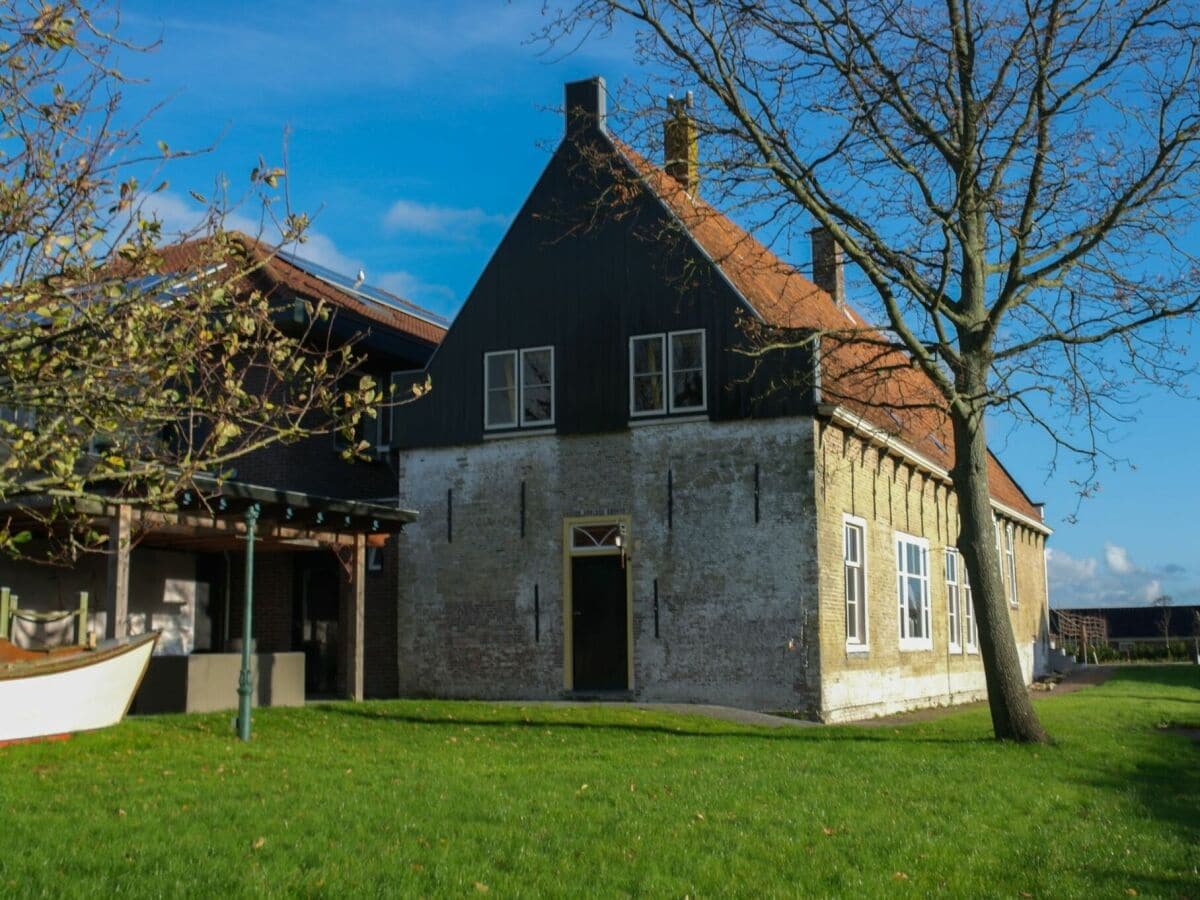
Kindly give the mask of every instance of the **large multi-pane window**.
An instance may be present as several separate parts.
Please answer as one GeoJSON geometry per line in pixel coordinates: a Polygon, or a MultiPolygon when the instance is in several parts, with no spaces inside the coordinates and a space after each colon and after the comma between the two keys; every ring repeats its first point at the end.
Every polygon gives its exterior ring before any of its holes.
{"type": "Polygon", "coordinates": [[[1011,606],[1016,607],[1018,604],[1017,575],[1015,559],[1014,534],[1014,526],[1009,522],[1005,529],[1005,545],[1004,560],[1007,578],[1006,583],[1006,596],[1011,606]]]}
{"type": "Polygon", "coordinates": [[[554,424],[554,347],[537,347],[485,353],[484,360],[485,395],[484,402],[485,429],[493,429],[532,426],[548,426],[554,424]]]}
{"type": "Polygon", "coordinates": [[[965,564],[960,571],[963,620],[963,639],[967,653],[976,653],[978,645],[976,617],[974,613],[972,592],[965,564]]]}
{"type": "Polygon", "coordinates": [[[897,533],[896,538],[898,597],[899,603],[899,627],[900,649],[905,650],[932,649],[929,588],[928,543],[925,539],[897,533]]]}
{"type": "Polygon", "coordinates": [[[706,355],[703,329],[636,336],[630,339],[630,413],[634,416],[703,411],[706,407],[706,355]]]}
{"type": "Polygon", "coordinates": [[[965,569],[963,560],[956,549],[948,547],[946,551],[945,572],[947,590],[948,612],[948,641],[951,652],[959,653],[962,649],[962,641],[964,622],[963,595],[970,592],[965,583],[965,569]]]}
{"type": "Polygon", "coordinates": [[[866,550],[865,545],[865,521],[847,515],[844,519],[844,570],[846,626],[846,642],[849,649],[865,649],[867,642],[866,550]]]}

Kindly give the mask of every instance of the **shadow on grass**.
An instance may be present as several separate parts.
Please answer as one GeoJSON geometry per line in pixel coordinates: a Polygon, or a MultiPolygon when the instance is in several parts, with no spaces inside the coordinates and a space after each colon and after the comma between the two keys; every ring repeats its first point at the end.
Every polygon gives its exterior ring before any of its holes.
{"type": "Polygon", "coordinates": [[[502,728],[557,729],[604,732],[623,732],[660,734],[674,737],[727,738],[752,738],[769,741],[891,743],[899,742],[949,745],[994,744],[992,737],[945,737],[916,734],[916,725],[900,726],[893,730],[857,728],[847,725],[805,728],[797,726],[768,727],[742,726],[722,720],[714,720],[712,729],[689,725],[674,727],[657,723],[568,721],[536,716],[507,716],[494,718],[468,717],[447,718],[444,714],[374,710],[353,705],[332,704],[308,707],[321,712],[379,722],[461,728],[465,726],[502,728]]]}

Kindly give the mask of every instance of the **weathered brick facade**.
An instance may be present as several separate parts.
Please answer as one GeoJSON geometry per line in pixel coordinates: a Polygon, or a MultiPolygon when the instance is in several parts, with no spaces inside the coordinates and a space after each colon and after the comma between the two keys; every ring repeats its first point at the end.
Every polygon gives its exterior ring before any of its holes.
{"type": "Polygon", "coordinates": [[[487,441],[475,446],[411,451],[401,454],[401,493],[422,515],[399,539],[399,652],[401,693],[461,697],[555,698],[564,694],[564,518],[595,515],[630,516],[633,623],[633,695],[646,700],[713,702],[815,713],[819,697],[815,591],[817,580],[811,419],[790,419],[735,423],[669,422],[592,436],[546,436],[487,441]],[[521,537],[520,502],[522,481],[526,495],[525,530],[521,537]],[[658,633],[655,637],[654,595],[658,584],[658,633]],[[535,625],[535,588],[540,621],[535,625]]]}
{"type": "MultiPolygon", "coordinates": [[[[950,649],[945,547],[956,544],[958,515],[954,494],[945,482],[833,424],[823,424],[816,432],[816,484],[820,586],[820,642],[822,717],[833,721],[867,717],[916,707],[964,702],[985,697],[984,677],[979,653],[950,649]],[[900,650],[895,536],[898,532],[929,540],[929,574],[932,650],[900,650]],[[867,648],[864,652],[847,644],[843,558],[843,521],[846,514],[866,520],[867,648]]],[[[1044,640],[1047,603],[1043,535],[1019,521],[1001,516],[1001,524],[1014,524],[1018,605],[1009,609],[1026,680],[1032,679],[1037,647],[1044,640]]]]}

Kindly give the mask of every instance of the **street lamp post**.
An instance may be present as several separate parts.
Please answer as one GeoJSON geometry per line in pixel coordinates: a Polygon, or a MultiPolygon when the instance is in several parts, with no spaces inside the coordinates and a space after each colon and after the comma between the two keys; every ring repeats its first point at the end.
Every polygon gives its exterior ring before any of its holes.
{"type": "Polygon", "coordinates": [[[260,512],[259,504],[253,504],[245,512],[246,535],[245,580],[243,623],[242,654],[238,688],[239,702],[237,722],[238,737],[243,741],[249,741],[251,736],[251,700],[253,689],[251,670],[252,625],[254,558],[257,524],[260,512]]]}

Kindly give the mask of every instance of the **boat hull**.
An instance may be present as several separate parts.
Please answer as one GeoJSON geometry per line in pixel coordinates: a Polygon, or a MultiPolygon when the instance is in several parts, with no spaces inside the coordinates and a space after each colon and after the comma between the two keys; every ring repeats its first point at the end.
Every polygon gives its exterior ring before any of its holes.
{"type": "Polygon", "coordinates": [[[146,671],[158,635],[154,633],[105,644],[92,651],[82,650],[77,654],[47,656],[44,660],[24,660],[0,666],[0,743],[92,730],[114,725],[123,718],[146,671]]]}

